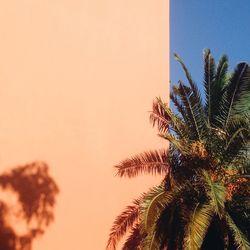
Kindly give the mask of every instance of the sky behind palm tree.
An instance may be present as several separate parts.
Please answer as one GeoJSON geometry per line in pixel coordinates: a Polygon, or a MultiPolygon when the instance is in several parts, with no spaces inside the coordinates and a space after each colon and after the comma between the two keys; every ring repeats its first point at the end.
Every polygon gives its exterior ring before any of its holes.
{"type": "Polygon", "coordinates": [[[245,61],[250,63],[249,41],[250,35],[250,2],[247,0],[236,1],[236,0],[221,1],[215,0],[204,1],[190,0],[171,0],[170,15],[170,55],[171,75],[170,79],[172,83],[176,83],[180,78],[184,79],[183,73],[180,68],[178,63],[174,60],[173,53],[178,53],[186,63],[195,81],[201,86],[202,76],[202,52],[204,48],[210,48],[216,60],[223,54],[227,54],[229,57],[230,69],[233,69],[236,64],[241,61],[245,61]]]}

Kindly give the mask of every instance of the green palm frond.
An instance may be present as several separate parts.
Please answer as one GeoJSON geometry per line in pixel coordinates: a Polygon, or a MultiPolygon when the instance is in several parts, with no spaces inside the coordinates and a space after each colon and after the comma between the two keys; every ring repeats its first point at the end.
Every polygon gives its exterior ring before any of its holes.
{"type": "Polygon", "coordinates": [[[199,250],[202,244],[207,231],[212,219],[214,214],[213,207],[210,205],[205,205],[197,204],[197,205],[194,211],[191,215],[189,224],[188,224],[184,241],[184,249],[189,250],[199,250]]]}
{"type": "Polygon", "coordinates": [[[229,149],[231,145],[233,145],[237,143],[239,143],[239,138],[240,140],[240,141],[244,142],[244,137],[247,137],[245,136],[244,135],[245,132],[247,135],[250,135],[250,130],[246,128],[242,127],[244,128],[240,128],[235,131],[229,140],[227,144],[225,149],[227,150],[229,149]]]}
{"type": "MultiPolygon", "coordinates": [[[[244,114],[248,114],[249,116],[250,110],[250,68],[248,64],[246,63],[242,63],[242,77],[240,80],[239,88],[236,94],[235,98],[235,102],[233,105],[232,115],[239,114],[239,113],[244,114]]],[[[239,69],[241,66],[241,64],[239,64],[239,69]]]]}
{"type": "Polygon", "coordinates": [[[202,101],[201,103],[201,97],[197,86],[194,82],[191,75],[183,61],[180,56],[176,53],[174,53],[174,58],[175,56],[176,61],[178,61],[181,65],[185,74],[191,88],[194,93],[194,94],[197,98],[197,99],[201,105],[202,101]]]}
{"type": "Polygon", "coordinates": [[[225,146],[223,149],[223,156],[225,163],[229,163],[233,161],[235,158],[239,158],[242,153],[250,150],[248,148],[250,136],[250,125],[248,117],[244,116],[236,115],[232,117],[228,123],[226,133],[226,137],[224,141],[226,142],[225,146]]]}
{"type": "Polygon", "coordinates": [[[138,222],[139,218],[139,210],[141,202],[143,198],[143,196],[133,201],[132,205],[128,206],[127,207],[115,220],[111,229],[106,249],[108,249],[115,250],[117,244],[122,237],[126,234],[128,230],[132,228],[135,223],[138,222]]]}
{"type": "Polygon", "coordinates": [[[145,250],[153,250],[160,249],[161,244],[157,237],[156,238],[156,233],[155,229],[156,223],[165,207],[171,201],[173,197],[167,192],[164,186],[164,184],[161,184],[163,185],[153,187],[149,191],[145,196],[144,199],[141,204],[140,217],[143,224],[144,231],[146,232],[146,236],[142,241],[142,249],[145,250]]]}
{"type": "Polygon", "coordinates": [[[160,250],[161,248],[161,242],[159,240],[156,236],[156,232],[155,231],[151,231],[151,233],[150,231],[144,239],[143,238],[142,245],[142,249],[145,250],[160,250]]]}
{"type": "Polygon", "coordinates": [[[179,139],[174,135],[167,132],[164,134],[159,134],[157,135],[164,139],[168,141],[183,154],[188,154],[189,150],[189,146],[186,144],[184,140],[179,139]]]}
{"type": "Polygon", "coordinates": [[[210,125],[214,127],[218,127],[221,128],[223,124],[224,120],[222,118],[222,113],[226,113],[223,107],[225,107],[227,102],[226,98],[225,91],[228,81],[228,59],[226,55],[223,55],[220,59],[216,69],[215,79],[212,87],[211,98],[211,110],[210,125]]]}
{"type": "Polygon", "coordinates": [[[156,150],[154,151],[144,152],[144,153],[136,155],[132,157],[122,161],[122,162],[114,167],[117,169],[117,175],[120,177],[127,177],[131,178],[136,176],[142,173],[155,174],[167,174],[169,170],[168,155],[168,151],[166,150],[156,150]]]}
{"type": "Polygon", "coordinates": [[[238,227],[235,223],[231,216],[228,214],[226,214],[225,219],[226,217],[226,221],[229,227],[232,232],[237,248],[237,250],[249,250],[250,248],[250,244],[247,238],[238,227]]]}
{"type": "MultiPolygon", "coordinates": [[[[189,110],[194,114],[192,114],[193,116],[194,122],[198,124],[195,124],[199,126],[204,126],[205,120],[204,111],[201,96],[200,92],[196,84],[192,79],[191,75],[188,70],[183,61],[178,54],[175,53],[174,55],[176,60],[180,63],[183,69],[189,84],[191,89],[191,91],[189,91],[186,87],[186,91],[184,90],[188,96],[189,101],[192,107],[193,111],[189,110]],[[196,119],[194,119],[194,115],[198,115],[196,117],[196,119]],[[197,120],[198,117],[198,122],[197,120]]],[[[201,139],[200,136],[199,139],[201,139]]]]}
{"type": "Polygon", "coordinates": [[[249,104],[250,98],[249,94],[250,90],[250,83],[249,85],[250,77],[250,71],[248,65],[245,63],[240,63],[235,70],[234,73],[229,81],[226,93],[227,101],[225,109],[225,127],[226,127],[229,121],[231,116],[232,116],[236,113],[237,114],[244,113],[246,110],[249,111],[249,104]]]}
{"type": "Polygon", "coordinates": [[[141,212],[142,220],[144,223],[146,232],[150,232],[151,228],[156,222],[160,215],[162,210],[163,210],[168,203],[172,201],[173,197],[170,193],[166,191],[164,185],[162,184],[163,185],[152,187],[149,191],[145,196],[141,204],[141,212]]]}
{"type": "Polygon", "coordinates": [[[190,88],[186,86],[180,81],[179,82],[179,86],[174,88],[175,94],[179,96],[180,100],[181,100],[187,114],[188,120],[188,125],[191,139],[201,139],[204,132],[206,128],[206,124],[204,116],[204,111],[202,107],[199,103],[191,88],[190,88]]]}
{"type": "Polygon", "coordinates": [[[170,190],[166,191],[166,189],[163,182],[160,186],[156,186],[150,189],[149,191],[145,196],[141,204],[141,209],[142,221],[144,222],[145,228],[147,232],[151,231],[151,229],[155,227],[158,220],[160,216],[162,211],[173,202],[178,200],[182,193],[184,191],[190,186],[189,182],[186,182],[182,184],[177,184],[170,190]]]}
{"type": "MultiPolygon", "coordinates": [[[[228,70],[228,57],[226,55],[222,55],[220,59],[216,68],[215,80],[217,88],[216,89],[215,93],[220,94],[223,89],[225,88],[227,76],[228,70]]],[[[216,101],[216,98],[215,99],[216,101]]]]}
{"type": "Polygon", "coordinates": [[[206,97],[206,109],[208,124],[209,126],[212,114],[212,102],[214,85],[215,75],[215,65],[214,58],[213,58],[209,49],[205,49],[207,50],[204,50],[204,85],[206,97]]]}
{"type": "Polygon", "coordinates": [[[223,217],[224,208],[225,204],[225,191],[226,191],[225,187],[222,183],[213,181],[208,173],[209,172],[203,171],[204,178],[206,183],[207,191],[207,195],[210,200],[210,204],[213,206],[215,213],[219,215],[219,217],[223,217]]]}
{"type": "MultiPolygon", "coordinates": [[[[188,126],[187,125],[189,121],[187,116],[186,111],[184,106],[179,99],[179,97],[177,93],[178,93],[178,90],[175,91],[171,91],[170,95],[170,99],[183,119],[188,130],[188,126]]],[[[174,86],[173,85],[173,89],[177,88],[178,89],[178,87],[174,86]]]]}

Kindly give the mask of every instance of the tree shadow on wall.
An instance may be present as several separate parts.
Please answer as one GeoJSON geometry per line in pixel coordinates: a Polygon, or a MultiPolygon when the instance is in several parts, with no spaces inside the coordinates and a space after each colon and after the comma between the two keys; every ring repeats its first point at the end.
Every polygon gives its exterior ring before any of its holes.
{"type": "Polygon", "coordinates": [[[53,179],[49,174],[48,169],[48,165],[42,162],[35,162],[33,163],[16,167],[10,171],[0,175],[0,250],[31,250],[33,240],[44,233],[49,224],[53,221],[54,217],[53,209],[55,204],[55,198],[59,191],[58,187],[53,179]]]}

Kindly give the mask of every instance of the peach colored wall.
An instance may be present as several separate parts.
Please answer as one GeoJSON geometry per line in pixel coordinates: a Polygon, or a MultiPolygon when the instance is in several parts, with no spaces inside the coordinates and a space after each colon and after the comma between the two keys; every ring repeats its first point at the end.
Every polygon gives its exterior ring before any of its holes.
{"type": "Polygon", "coordinates": [[[138,180],[122,180],[114,177],[113,165],[126,157],[145,150],[164,146],[148,122],[148,112],[154,97],[160,95],[167,98],[168,94],[169,64],[169,0],[21,0],[0,1],[0,146],[0,161],[2,170],[15,165],[35,160],[45,160],[51,165],[51,172],[60,186],[61,191],[56,210],[56,221],[42,238],[35,243],[34,250],[102,250],[105,246],[109,229],[114,218],[130,200],[158,180],[150,177],[137,178],[138,180]]]}

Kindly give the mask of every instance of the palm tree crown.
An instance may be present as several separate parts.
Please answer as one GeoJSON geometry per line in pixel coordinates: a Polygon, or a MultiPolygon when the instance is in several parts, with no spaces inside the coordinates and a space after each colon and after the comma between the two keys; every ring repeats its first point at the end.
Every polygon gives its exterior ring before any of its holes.
{"type": "Polygon", "coordinates": [[[170,250],[183,249],[193,250],[200,249],[250,249],[249,239],[250,235],[250,191],[249,180],[250,168],[249,153],[250,131],[250,68],[247,63],[239,63],[232,73],[228,73],[228,56],[222,56],[217,64],[207,48],[204,52],[204,78],[203,82],[205,94],[203,100],[197,86],[181,58],[175,53],[176,60],[181,64],[187,79],[188,85],[180,81],[173,88],[170,96],[175,112],[160,98],[155,99],[150,117],[152,124],[158,128],[159,136],[169,141],[170,145],[168,150],[157,150],[143,153],[125,160],[116,166],[118,176],[135,177],[140,173],[160,174],[164,176],[160,185],[152,188],[137,199],[118,216],[113,224],[106,249],[115,249],[119,240],[130,230],[130,234],[123,246],[122,250],[143,249],[147,250],[166,249],[170,250]]]}

